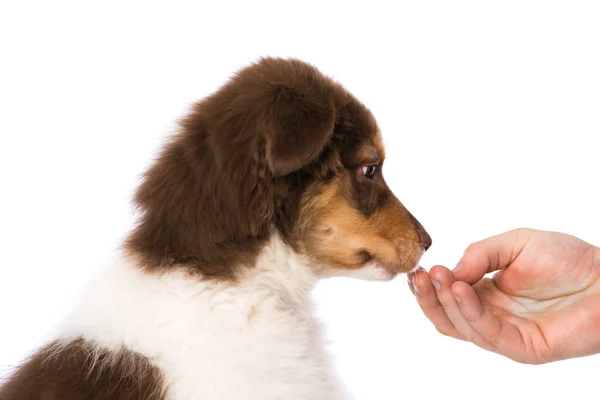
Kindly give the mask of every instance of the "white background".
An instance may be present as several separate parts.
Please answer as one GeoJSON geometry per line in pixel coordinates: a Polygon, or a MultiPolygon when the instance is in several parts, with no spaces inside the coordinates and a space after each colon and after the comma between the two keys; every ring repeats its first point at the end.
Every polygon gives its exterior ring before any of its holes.
{"type": "MultiPolygon", "coordinates": [[[[341,82],[372,109],[382,129],[389,153],[385,173],[391,188],[433,235],[434,244],[422,262],[428,268],[437,263],[453,266],[470,242],[520,226],[563,231],[600,245],[599,139],[600,129],[600,9],[597,1],[440,1],[335,3],[313,2],[178,3],[82,2],[1,2],[0,17],[0,368],[14,364],[40,343],[68,309],[93,272],[107,262],[132,222],[129,199],[142,171],[192,102],[212,92],[239,68],[263,55],[294,56],[310,62],[341,82]]],[[[541,366],[524,366],[439,334],[422,315],[407,287],[404,276],[391,283],[377,284],[338,279],[321,284],[315,292],[328,328],[339,374],[358,399],[437,398],[441,399],[598,397],[599,356],[541,366]]]]}

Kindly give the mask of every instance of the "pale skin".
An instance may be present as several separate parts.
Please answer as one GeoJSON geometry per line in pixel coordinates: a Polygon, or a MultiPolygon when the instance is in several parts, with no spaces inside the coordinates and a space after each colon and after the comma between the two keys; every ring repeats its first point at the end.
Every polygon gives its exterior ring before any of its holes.
{"type": "Polygon", "coordinates": [[[522,363],[539,364],[600,353],[600,249],[575,237],[566,234],[525,229],[516,229],[470,245],[453,271],[439,265],[429,271],[419,270],[409,275],[409,285],[425,315],[442,334],[471,342],[480,347],[522,363]],[[483,275],[496,271],[495,275],[490,279],[483,275]]]}

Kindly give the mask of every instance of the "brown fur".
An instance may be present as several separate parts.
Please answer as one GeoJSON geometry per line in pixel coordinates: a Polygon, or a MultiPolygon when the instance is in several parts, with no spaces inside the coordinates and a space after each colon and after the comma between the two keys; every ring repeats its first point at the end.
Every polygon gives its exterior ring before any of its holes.
{"type": "Polygon", "coordinates": [[[99,349],[81,339],[77,339],[67,343],[53,342],[34,354],[8,381],[6,385],[0,387],[0,400],[164,400],[165,396],[162,375],[159,370],[143,357],[124,349],[114,352],[99,349]]]}
{"type": "MultiPolygon", "coordinates": [[[[181,131],[164,149],[155,163],[147,172],[134,198],[142,214],[139,225],[126,241],[126,248],[144,267],[154,270],[176,265],[189,267],[207,276],[222,279],[233,279],[241,265],[251,266],[274,226],[292,247],[319,261],[330,261],[336,254],[320,258],[321,251],[306,243],[312,234],[300,228],[308,223],[299,220],[303,207],[315,201],[306,198],[323,192],[314,189],[328,185],[338,186],[343,178],[344,191],[335,202],[328,203],[330,207],[343,206],[346,211],[345,228],[325,240],[326,246],[338,246],[344,242],[344,234],[355,235],[357,226],[371,226],[364,234],[376,234],[383,229],[388,240],[395,235],[419,242],[417,230],[422,230],[390,192],[379,171],[375,185],[369,186],[355,176],[363,164],[382,162],[385,157],[377,125],[369,110],[337,83],[326,77],[313,67],[298,60],[266,58],[240,71],[217,92],[196,104],[190,114],[181,121],[181,131]]],[[[364,241],[363,255],[379,253],[384,262],[400,265],[389,250],[376,250],[387,239],[364,241]]],[[[359,249],[349,248],[344,252],[354,252],[359,249]]],[[[316,217],[305,213],[307,220],[316,217]]],[[[347,260],[351,255],[339,253],[347,260]]],[[[324,209],[317,214],[328,215],[324,209]]]]}

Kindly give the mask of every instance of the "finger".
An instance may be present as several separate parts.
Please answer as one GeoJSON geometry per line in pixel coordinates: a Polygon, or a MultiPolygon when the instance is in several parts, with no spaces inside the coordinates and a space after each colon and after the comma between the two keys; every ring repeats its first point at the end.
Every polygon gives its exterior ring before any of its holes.
{"type": "Polygon", "coordinates": [[[438,299],[433,286],[426,271],[424,270],[419,270],[412,274],[412,279],[409,279],[409,287],[412,280],[413,291],[420,307],[425,315],[433,324],[439,332],[447,336],[453,337],[461,340],[465,340],[456,329],[449,319],[438,299]]]}
{"type": "Polygon", "coordinates": [[[505,268],[515,260],[523,249],[535,231],[530,229],[518,229],[494,236],[472,244],[466,249],[462,257],[453,272],[457,280],[463,281],[472,285],[482,279],[485,274],[505,268]]]}
{"type": "Polygon", "coordinates": [[[482,305],[474,289],[466,283],[458,281],[452,285],[451,290],[453,294],[458,300],[459,307],[464,317],[475,331],[487,342],[496,348],[496,352],[517,360],[522,358],[526,354],[525,345],[522,335],[515,325],[499,318],[482,305]]]}
{"type": "Polygon", "coordinates": [[[416,296],[414,284],[414,273],[409,273],[407,276],[407,280],[409,288],[412,294],[416,296]]]}
{"type": "Polygon", "coordinates": [[[431,269],[430,275],[431,279],[439,289],[437,289],[437,297],[449,320],[462,337],[478,346],[490,351],[496,351],[495,347],[491,344],[475,330],[464,316],[452,291],[451,287],[456,281],[452,273],[447,268],[440,266],[436,266],[431,269]]]}

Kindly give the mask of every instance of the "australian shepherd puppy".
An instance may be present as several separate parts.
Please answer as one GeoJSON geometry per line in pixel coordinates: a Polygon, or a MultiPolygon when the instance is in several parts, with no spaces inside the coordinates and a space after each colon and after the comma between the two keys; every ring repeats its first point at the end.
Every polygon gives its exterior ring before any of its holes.
{"type": "Polygon", "coordinates": [[[390,191],[381,172],[385,156],[378,126],[371,112],[343,87],[308,64],[294,59],[264,58],[238,72],[228,83],[200,102],[181,120],[179,132],[168,142],[145,175],[135,195],[140,220],[126,238],[118,259],[95,278],[53,342],[38,350],[9,376],[0,389],[0,400],[276,400],[343,399],[348,397],[335,378],[323,348],[321,329],[313,317],[312,288],[319,279],[338,275],[373,280],[390,280],[398,274],[413,270],[432,241],[422,226],[390,191]]]}

